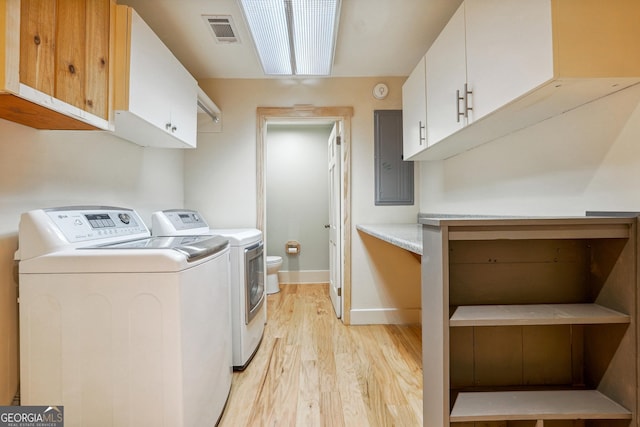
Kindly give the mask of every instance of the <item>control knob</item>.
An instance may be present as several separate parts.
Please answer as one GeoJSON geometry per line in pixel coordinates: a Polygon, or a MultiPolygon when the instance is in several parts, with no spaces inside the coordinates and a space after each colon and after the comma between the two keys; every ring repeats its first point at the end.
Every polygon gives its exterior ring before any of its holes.
{"type": "Polygon", "coordinates": [[[120,213],[118,216],[121,222],[125,224],[129,224],[130,222],[130,215],[126,213],[120,213]]]}

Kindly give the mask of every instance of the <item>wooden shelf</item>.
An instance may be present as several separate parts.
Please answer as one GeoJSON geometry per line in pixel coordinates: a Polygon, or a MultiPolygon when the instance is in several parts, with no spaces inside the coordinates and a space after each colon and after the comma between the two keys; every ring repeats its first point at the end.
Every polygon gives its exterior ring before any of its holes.
{"type": "Polygon", "coordinates": [[[614,419],[632,419],[631,412],[596,390],[556,391],[525,391],[503,392],[467,392],[459,394],[450,415],[450,422],[492,421],[515,420],[539,420],[614,419]]]}
{"type": "Polygon", "coordinates": [[[562,224],[562,220],[557,220],[556,223],[546,224],[537,224],[532,219],[529,224],[525,226],[518,224],[518,220],[514,219],[510,220],[506,219],[500,224],[493,226],[474,226],[461,223],[452,227],[449,231],[449,240],[488,240],[507,239],[511,240],[526,239],[538,240],[543,239],[593,239],[616,238],[630,238],[629,220],[622,217],[621,221],[607,224],[598,224],[596,219],[592,223],[578,224],[562,224]]]}
{"type": "Polygon", "coordinates": [[[484,326],[535,325],[589,324],[630,323],[630,316],[596,304],[530,304],[528,305],[491,305],[459,306],[450,318],[449,325],[453,327],[484,326]]]}

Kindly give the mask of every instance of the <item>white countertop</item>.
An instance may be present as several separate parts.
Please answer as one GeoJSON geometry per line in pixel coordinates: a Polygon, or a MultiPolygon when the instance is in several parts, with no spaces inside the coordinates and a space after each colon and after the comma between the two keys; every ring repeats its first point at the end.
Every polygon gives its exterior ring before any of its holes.
{"type": "Polygon", "coordinates": [[[443,214],[421,213],[418,216],[418,224],[439,227],[444,225],[451,226],[467,226],[498,225],[505,224],[516,225],[529,224],[537,220],[548,224],[553,223],[561,224],[564,223],[574,223],[578,220],[588,223],[594,223],[611,222],[612,219],[616,219],[620,222],[627,222],[625,219],[638,217],[638,213],[634,212],[587,212],[587,216],[512,216],[490,215],[480,215],[472,214],[468,215],[454,214],[443,214]]]}
{"type": "Polygon", "coordinates": [[[356,225],[356,229],[372,236],[419,255],[422,255],[422,225],[417,223],[409,224],[382,224],[360,225],[356,225]]]}
{"type": "Polygon", "coordinates": [[[356,225],[356,229],[384,241],[419,255],[423,255],[422,232],[423,225],[439,227],[443,225],[453,226],[506,225],[530,224],[533,220],[539,220],[543,223],[575,223],[577,219],[586,224],[617,221],[621,223],[630,221],[627,219],[637,216],[637,213],[625,213],[627,212],[605,216],[563,217],[530,217],[508,216],[472,215],[420,214],[418,218],[418,223],[380,224],[372,224],[356,225]]]}

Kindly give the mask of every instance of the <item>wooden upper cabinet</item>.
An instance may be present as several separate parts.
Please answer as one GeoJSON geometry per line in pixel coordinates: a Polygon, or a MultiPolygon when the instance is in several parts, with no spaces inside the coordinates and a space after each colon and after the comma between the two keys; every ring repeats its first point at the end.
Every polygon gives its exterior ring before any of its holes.
{"type": "Polygon", "coordinates": [[[108,81],[110,4],[108,0],[64,0],[58,1],[57,22],[57,42],[55,68],[56,86],[56,97],[70,104],[106,119],[108,118],[108,81]]]}
{"type": "Polygon", "coordinates": [[[20,82],[46,94],[54,96],[55,80],[54,72],[55,52],[56,0],[26,0],[21,3],[20,14],[20,82]]]}
{"type": "Polygon", "coordinates": [[[85,104],[85,97],[86,57],[89,51],[85,49],[86,43],[86,2],[82,0],[59,0],[57,4],[56,47],[55,74],[56,87],[55,96],[60,99],[84,110],[85,104]]]}
{"type": "Polygon", "coordinates": [[[86,43],[85,47],[86,55],[85,106],[86,110],[98,116],[108,119],[109,111],[109,82],[110,46],[111,2],[103,0],[86,0],[86,43]]]}
{"type": "Polygon", "coordinates": [[[109,129],[110,99],[110,61],[112,14],[116,8],[113,0],[0,0],[0,18],[4,15],[0,53],[4,53],[4,78],[0,79],[0,117],[40,129],[109,129]]]}

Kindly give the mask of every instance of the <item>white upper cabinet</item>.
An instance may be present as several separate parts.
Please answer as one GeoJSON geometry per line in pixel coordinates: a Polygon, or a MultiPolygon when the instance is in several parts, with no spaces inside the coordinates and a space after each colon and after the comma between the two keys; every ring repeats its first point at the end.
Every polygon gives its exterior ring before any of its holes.
{"type": "Polygon", "coordinates": [[[115,131],[116,135],[140,145],[165,148],[195,148],[197,135],[197,106],[198,86],[196,81],[134,10],[125,6],[118,6],[117,15],[116,48],[116,70],[115,131]]]}
{"type": "Polygon", "coordinates": [[[412,156],[410,160],[425,160],[444,159],[529,126],[640,82],[640,51],[632,40],[640,40],[640,26],[636,22],[640,12],[640,3],[636,0],[621,0],[613,3],[593,0],[465,0],[426,54],[427,130],[428,146],[412,156]]]}
{"type": "Polygon", "coordinates": [[[550,8],[550,0],[521,0],[517,1],[493,0],[467,0],[464,4],[466,20],[466,52],[467,82],[469,90],[474,93],[470,97],[474,109],[468,113],[473,121],[484,117],[546,82],[554,78],[552,27],[550,8]]]}
{"type": "Polygon", "coordinates": [[[465,8],[462,4],[426,54],[427,110],[428,146],[432,145],[465,126],[467,121],[464,111],[464,104],[460,98],[466,82],[465,33],[465,8]]]}
{"type": "Polygon", "coordinates": [[[413,156],[427,147],[427,139],[426,128],[427,124],[426,107],[426,91],[425,58],[423,57],[403,85],[402,89],[403,111],[403,159],[409,159],[413,156]]]}

